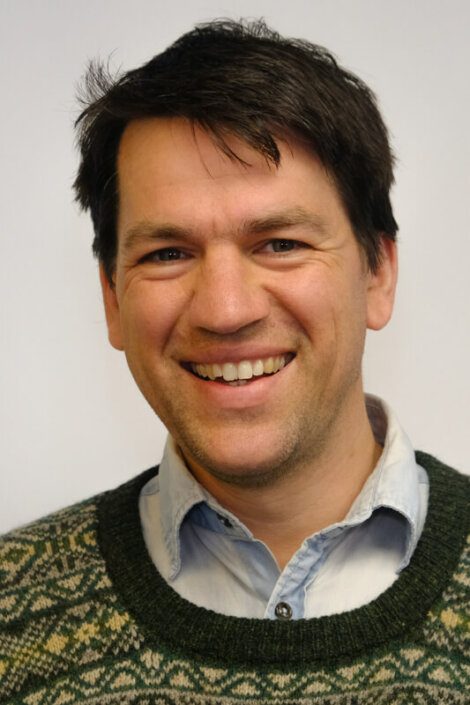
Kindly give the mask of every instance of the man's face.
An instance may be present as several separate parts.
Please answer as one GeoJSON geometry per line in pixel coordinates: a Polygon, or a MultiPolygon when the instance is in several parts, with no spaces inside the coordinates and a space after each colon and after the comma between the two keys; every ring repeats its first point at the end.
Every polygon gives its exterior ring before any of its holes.
{"type": "Polygon", "coordinates": [[[190,464],[213,476],[234,481],[261,482],[311,461],[333,443],[339,424],[352,424],[362,401],[361,364],[366,326],[380,328],[390,316],[393,294],[390,276],[391,246],[384,250],[384,263],[375,276],[368,271],[333,182],[317,159],[294,140],[280,141],[281,165],[276,169],[245,143],[230,137],[227,143],[249,166],[227,159],[205,132],[180,119],[153,118],[132,122],[124,132],[118,156],[119,195],[118,248],[114,290],[102,276],[110,339],[114,346],[125,351],[132,374],[147,400],[173,435],[190,464]]]}

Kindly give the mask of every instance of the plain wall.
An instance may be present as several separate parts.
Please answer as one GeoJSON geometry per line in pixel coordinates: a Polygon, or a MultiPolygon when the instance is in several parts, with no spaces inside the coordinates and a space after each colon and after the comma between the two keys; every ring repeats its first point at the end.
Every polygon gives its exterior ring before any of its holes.
{"type": "Polygon", "coordinates": [[[467,445],[470,343],[469,322],[470,137],[469,130],[470,3],[465,0],[394,0],[322,0],[194,2],[151,0],[103,0],[99,2],[60,0],[1,0],[0,5],[0,191],[1,397],[0,532],[116,484],[159,461],[165,430],[141,397],[128,372],[124,358],[108,346],[97,276],[97,265],[91,255],[92,228],[88,217],[79,213],[70,191],[78,159],[73,146],[73,122],[77,115],[76,86],[89,58],[111,56],[111,66],[130,69],[159,52],[196,22],[219,17],[264,16],[270,25],[288,35],[304,37],[330,48],[348,68],[359,74],[377,92],[398,159],[393,199],[400,228],[400,281],[394,320],[384,332],[370,334],[365,359],[366,388],[389,400],[416,446],[470,472],[470,449],[467,445]]]}

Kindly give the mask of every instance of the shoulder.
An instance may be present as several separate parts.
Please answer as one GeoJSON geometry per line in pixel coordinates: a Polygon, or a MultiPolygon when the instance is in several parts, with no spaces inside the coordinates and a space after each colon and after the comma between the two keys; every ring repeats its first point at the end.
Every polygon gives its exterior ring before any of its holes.
{"type": "Polygon", "coordinates": [[[12,532],[0,538],[0,627],[39,616],[45,610],[49,612],[75,598],[78,590],[90,587],[104,577],[104,565],[99,552],[97,536],[97,510],[99,496],[57,512],[12,532]]]}
{"type": "Polygon", "coordinates": [[[138,493],[140,488],[157,470],[152,468],[119,487],[68,507],[0,537],[0,628],[17,620],[23,621],[38,616],[44,610],[48,611],[65,608],[69,602],[76,603],[78,597],[111,587],[101,549],[99,523],[100,507],[105,503],[112,508],[119,495],[134,491],[138,493]]]}
{"type": "Polygon", "coordinates": [[[416,451],[415,455],[417,464],[425,469],[429,477],[431,483],[437,491],[447,490],[450,497],[454,496],[470,498],[470,475],[463,472],[450,466],[433,456],[423,451],[416,451]]]}
{"type": "Polygon", "coordinates": [[[426,520],[420,543],[428,548],[434,556],[434,560],[439,559],[446,565],[459,554],[459,548],[463,549],[470,531],[470,476],[466,475],[445,464],[431,455],[418,451],[416,455],[416,462],[426,471],[429,481],[429,500],[426,520]]]}
{"type": "Polygon", "coordinates": [[[0,538],[0,701],[20,691],[52,686],[56,679],[67,678],[96,660],[104,658],[106,654],[121,649],[128,651],[140,642],[134,622],[114,589],[100,546],[99,509],[104,497],[113,497],[118,490],[113,490],[62,510],[12,532],[0,538]]]}

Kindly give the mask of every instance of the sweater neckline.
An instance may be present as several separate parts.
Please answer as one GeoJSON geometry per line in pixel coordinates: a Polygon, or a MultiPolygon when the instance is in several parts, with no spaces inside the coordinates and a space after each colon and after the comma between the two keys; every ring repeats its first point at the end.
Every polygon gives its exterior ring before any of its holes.
{"type": "Polygon", "coordinates": [[[123,604],[139,625],[149,644],[159,648],[165,645],[182,656],[194,657],[222,665],[286,665],[345,658],[358,655],[398,637],[422,621],[447,584],[458,561],[465,538],[468,517],[465,486],[468,479],[429,455],[417,451],[416,462],[427,470],[430,483],[428,511],[423,532],[409,565],[389,588],[377,598],[361,608],[331,616],[287,622],[226,616],[195,605],[183,598],[167,584],[158,572],[148,554],[141,527],[138,505],[140,490],[149,479],[158,472],[158,467],[152,468],[124,485],[103,495],[98,503],[98,538],[109,576],[123,604]]]}

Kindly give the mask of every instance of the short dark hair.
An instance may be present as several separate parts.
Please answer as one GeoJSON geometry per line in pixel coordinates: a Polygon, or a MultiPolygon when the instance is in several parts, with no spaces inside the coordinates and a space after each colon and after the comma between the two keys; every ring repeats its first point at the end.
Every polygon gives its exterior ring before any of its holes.
{"type": "Polygon", "coordinates": [[[393,179],[393,160],[386,128],[379,112],[374,94],[358,77],[341,67],[326,49],[303,40],[282,38],[261,20],[254,22],[217,20],[196,27],[146,64],[113,80],[102,64],[92,63],[85,78],[84,109],[76,122],[81,160],[74,186],[77,199],[83,209],[90,209],[95,233],[93,248],[111,281],[114,270],[117,249],[116,226],[118,203],[116,160],[121,135],[129,121],[148,116],[183,117],[206,130],[223,152],[233,159],[238,159],[223,137],[229,133],[241,138],[277,166],[281,160],[276,138],[294,135],[316,154],[334,180],[359,244],[365,252],[370,270],[375,271],[380,260],[382,234],[393,240],[397,230],[389,195],[393,179]]]}

